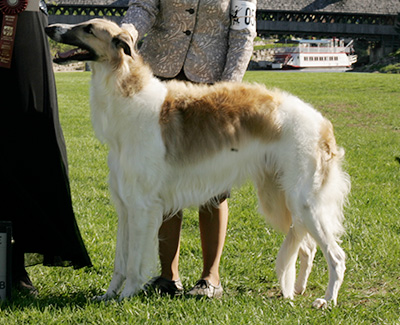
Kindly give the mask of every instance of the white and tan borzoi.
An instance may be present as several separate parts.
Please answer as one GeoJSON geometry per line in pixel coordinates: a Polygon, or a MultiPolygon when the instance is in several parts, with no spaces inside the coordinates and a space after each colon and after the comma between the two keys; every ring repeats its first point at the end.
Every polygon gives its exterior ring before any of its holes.
{"type": "Polygon", "coordinates": [[[329,282],[324,299],[317,299],[313,305],[317,308],[325,307],[330,300],[335,304],[345,271],[345,253],[338,244],[342,232],[343,206],[350,187],[349,177],[340,167],[344,152],[336,144],[331,123],[313,108],[296,97],[278,90],[268,90],[263,85],[238,83],[219,83],[213,86],[191,84],[177,81],[163,82],[154,77],[135,50],[136,37],[109,21],[96,19],[77,25],[52,25],[47,28],[48,35],[56,41],[77,46],[83,49],[59,56],[55,61],[92,60],[91,104],[92,121],[97,137],[109,146],[110,189],[119,218],[114,273],[107,292],[99,299],[110,299],[117,296],[126,282],[119,298],[129,297],[138,293],[157,267],[158,233],[164,215],[189,206],[198,206],[250,178],[254,183],[258,191],[260,209],[270,224],[287,235],[277,257],[276,270],[284,297],[291,298],[304,292],[316,249],[316,244],[320,246],[329,266],[329,282]],[[296,281],[295,263],[300,255],[300,270],[296,281]]]}

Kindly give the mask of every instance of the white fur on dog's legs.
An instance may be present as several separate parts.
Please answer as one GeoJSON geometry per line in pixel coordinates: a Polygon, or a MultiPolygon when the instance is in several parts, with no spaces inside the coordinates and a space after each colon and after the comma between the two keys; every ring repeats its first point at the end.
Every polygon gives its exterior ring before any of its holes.
{"type": "Polygon", "coordinates": [[[314,240],[307,234],[304,238],[300,245],[299,253],[300,261],[300,266],[299,273],[295,285],[295,294],[299,295],[303,294],[306,288],[307,282],[313,265],[313,261],[316,253],[316,244],[314,240]]]}
{"type": "Polygon", "coordinates": [[[291,227],[279,251],[276,262],[276,269],[278,280],[279,280],[283,296],[286,298],[293,299],[294,297],[294,287],[296,275],[296,267],[295,269],[300,243],[300,241],[295,233],[294,229],[295,228],[291,227]]]}
{"type": "Polygon", "coordinates": [[[320,298],[315,300],[312,307],[319,308],[323,308],[327,307],[328,303],[332,302],[335,307],[337,303],[338,292],[340,288],[344,278],[345,268],[345,253],[341,248],[336,242],[332,242],[331,244],[321,248],[328,262],[329,270],[329,282],[328,287],[325,294],[325,299],[320,298]]]}
{"type": "Polygon", "coordinates": [[[108,300],[112,299],[116,297],[120,291],[125,280],[126,265],[127,257],[128,231],[128,226],[126,213],[121,212],[120,216],[119,214],[118,230],[116,248],[116,252],[114,266],[114,270],[112,279],[108,288],[106,294],[103,295],[96,298],[96,300],[108,300]]]}
{"type": "Polygon", "coordinates": [[[324,308],[331,302],[336,305],[339,290],[344,278],[345,266],[345,254],[341,247],[337,243],[335,238],[327,228],[328,226],[323,223],[324,218],[319,218],[318,215],[329,214],[329,211],[324,211],[324,209],[313,209],[308,206],[304,205],[303,223],[307,230],[317,243],[323,252],[329,268],[329,281],[324,300],[321,298],[315,300],[312,307],[319,308],[324,308]]]}
{"type": "Polygon", "coordinates": [[[158,251],[158,234],[162,221],[162,211],[161,206],[154,204],[151,210],[132,206],[129,210],[128,223],[129,236],[128,247],[128,255],[126,273],[126,281],[124,289],[120,296],[120,300],[126,298],[136,295],[143,287],[145,283],[156,270],[158,251]]]}
{"type": "MultiPolygon", "coordinates": [[[[109,300],[115,298],[119,293],[125,280],[128,245],[128,228],[127,209],[120,196],[118,190],[118,180],[117,175],[118,171],[110,167],[109,187],[118,217],[118,226],[116,248],[113,276],[106,293],[104,295],[96,297],[96,300],[109,300]]],[[[114,156],[110,154],[109,157],[109,166],[113,167],[116,165],[110,163],[114,156]]]]}

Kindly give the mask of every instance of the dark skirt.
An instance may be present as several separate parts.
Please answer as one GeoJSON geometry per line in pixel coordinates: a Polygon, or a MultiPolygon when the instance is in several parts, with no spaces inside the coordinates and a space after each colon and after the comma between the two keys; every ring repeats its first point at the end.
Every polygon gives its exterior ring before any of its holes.
{"type": "Polygon", "coordinates": [[[1,148],[0,171],[2,190],[0,197],[0,220],[12,221],[14,242],[13,249],[15,254],[37,253],[43,256],[42,264],[60,266],[71,265],[77,268],[92,265],[76,222],[72,206],[68,175],[66,148],[59,120],[55,83],[48,43],[44,30],[47,25],[47,17],[42,11],[37,12],[24,12],[19,15],[11,69],[0,68],[0,144],[1,148]]]}

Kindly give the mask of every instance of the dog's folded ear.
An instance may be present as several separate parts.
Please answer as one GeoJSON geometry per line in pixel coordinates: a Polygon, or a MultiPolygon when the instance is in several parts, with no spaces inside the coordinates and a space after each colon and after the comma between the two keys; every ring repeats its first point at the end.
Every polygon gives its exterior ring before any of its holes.
{"type": "Polygon", "coordinates": [[[137,30],[133,24],[123,23],[121,26],[122,29],[128,32],[129,32],[132,37],[134,41],[135,44],[139,37],[139,34],[137,30]]]}
{"type": "Polygon", "coordinates": [[[129,56],[132,56],[133,48],[133,40],[130,34],[126,32],[123,32],[116,36],[112,39],[112,44],[118,49],[123,49],[124,53],[129,56]]]}

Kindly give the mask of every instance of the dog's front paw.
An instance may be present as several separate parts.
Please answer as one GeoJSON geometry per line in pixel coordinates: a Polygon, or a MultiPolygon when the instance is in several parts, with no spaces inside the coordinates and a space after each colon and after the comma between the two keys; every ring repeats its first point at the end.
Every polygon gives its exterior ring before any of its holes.
{"type": "Polygon", "coordinates": [[[104,301],[108,301],[114,299],[116,296],[116,294],[114,294],[106,293],[106,294],[98,296],[93,297],[93,299],[91,300],[99,302],[104,301]]]}
{"type": "Polygon", "coordinates": [[[128,286],[130,285],[126,286],[120,295],[119,299],[120,301],[126,298],[128,298],[132,297],[136,295],[140,292],[141,288],[138,286],[128,286]]]}
{"type": "Polygon", "coordinates": [[[322,298],[320,298],[316,299],[313,303],[312,306],[317,309],[323,309],[327,308],[328,304],[326,300],[322,298]]]}

